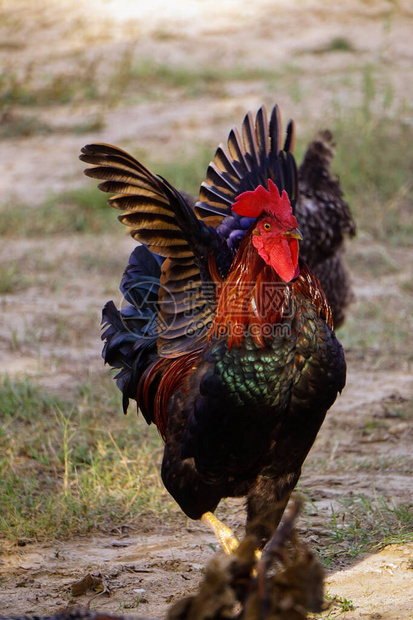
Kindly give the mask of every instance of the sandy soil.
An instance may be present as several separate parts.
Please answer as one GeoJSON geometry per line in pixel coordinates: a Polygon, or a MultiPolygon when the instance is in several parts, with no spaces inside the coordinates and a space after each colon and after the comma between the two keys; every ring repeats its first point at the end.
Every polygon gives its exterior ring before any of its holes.
{"type": "MultiPolygon", "coordinates": [[[[65,69],[74,76],[84,62],[100,58],[99,71],[106,72],[130,43],[139,58],[156,58],[157,62],[221,64],[223,68],[239,65],[258,67],[300,65],[300,102],[286,88],[278,95],[276,86],[257,81],[231,83],[224,97],[180,98],[173,90],[154,101],[125,100],[116,105],[83,102],[37,108],[36,114],[58,128],[99,113],[104,119],[104,128],[84,137],[58,130],[50,135],[5,140],[0,149],[0,189],[3,202],[40,204],[48,194],[85,184],[77,158],[81,145],[93,140],[142,149],[151,158],[171,159],[185,145],[187,155],[199,143],[216,146],[246,111],[277,99],[286,116],[293,116],[307,131],[327,113],[332,101],[353,105],[361,96],[357,83],[344,85],[339,76],[351,63],[378,63],[378,83],[391,75],[394,102],[411,101],[413,83],[408,77],[413,58],[413,12],[409,2],[374,2],[347,0],[335,6],[315,0],[294,2],[223,0],[218,11],[213,0],[145,3],[109,0],[69,1],[4,0],[0,4],[0,63],[9,71],[41,77],[65,69]],[[337,36],[351,40],[355,53],[320,55],[313,53],[337,36]]],[[[17,547],[6,545],[0,559],[0,613],[52,614],[71,604],[85,604],[94,594],[93,590],[74,598],[71,586],[88,573],[100,575],[106,591],[92,602],[90,608],[162,617],[169,602],[194,590],[213,551],[214,537],[201,526],[179,516],[169,529],[143,518],[139,530],[17,547]]],[[[47,388],[64,393],[92,367],[100,365],[99,314],[104,301],[116,296],[117,274],[92,269],[87,282],[78,278],[75,262],[86,253],[100,261],[116,242],[120,273],[134,242],[108,234],[97,239],[91,236],[45,239],[4,240],[0,248],[0,259],[24,262],[34,256],[64,266],[63,278],[51,289],[47,271],[40,270],[35,283],[26,290],[1,297],[2,319],[0,323],[0,372],[35,377],[47,388]],[[75,336],[55,349],[57,319],[70,326],[73,316],[80,327],[75,336]],[[17,348],[10,345],[12,332],[23,344],[17,348]],[[35,331],[36,339],[25,337],[35,331]]],[[[387,497],[396,503],[412,501],[412,421],[392,416],[394,402],[402,407],[413,398],[413,379],[408,365],[393,358],[386,367],[374,364],[374,350],[363,360],[352,350],[347,352],[349,371],[347,388],[332,409],[304,470],[301,487],[309,492],[314,503],[312,546],[322,539],[325,520],[344,492],[387,497]],[[370,421],[380,419],[380,424],[365,431],[370,421]],[[354,459],[364,466],[347,469],[354,459]],[[328,471],[318,469],[320,462],[328,463],[328,471]],[[383,460],[389,463],[384,469],[374,465],[383,460]]],[[[404,620],[413,619],[413,545],[393,545],[341,569],[338,563],[327,582],[328,593],[353,600],[354,610],[345,613],[347,619],[382,618],[404,620]]],[[[357,298],[374,300],[385,280],[379,281],[375,290],[367,276],[354,273],[357,298]]],[[[233,501],[224,509],[229,525],[240,530],[244,517],[242,503],[233,501]]],[[[365,242],[354,241],[353,253],[365,248],[365,242]]],[[[299,525],[305,537],[305,521],[299,525]]],[[[391,260],[401,259],[395,251],[391,260]]]]}
{"type": "MultiPolygon", "coordinates": [[[[120,610],[126,614],[137,614],[152,618],[161,618],[170,604],[182,597],[195,592],[200,579],[200,572],[214,553],[208,544],[214,544],[213,537],[196,527],[183,529],[180,535],[172,532],[146,536],[115,537],[95,536],[88,539],[76,539],[63,543],[32,545],[31,551],[20,550],[7,558],[8,572],[13,574],[2,587],[1,610],[3,614],[31,613],[52,615],[66,608],[90,605],[90,609],[115,613],[120,610]],[[90,577],[94,578],[89,587],[76,584],[90,577]],[[77,586],[81,594],[72,595],[77,586]]],[[[326,587],[329,596],[335,596],[352,601],[354,610],[340,613],[339,606],[331,606],[328,617],[344,617],[349,620],[374,619],[398,620],[411,619],[413,606],[412,571],[413,544],[389,546],[379,552],[364,559],[352,567],[335,573],[327,578],[326,587]]]]}

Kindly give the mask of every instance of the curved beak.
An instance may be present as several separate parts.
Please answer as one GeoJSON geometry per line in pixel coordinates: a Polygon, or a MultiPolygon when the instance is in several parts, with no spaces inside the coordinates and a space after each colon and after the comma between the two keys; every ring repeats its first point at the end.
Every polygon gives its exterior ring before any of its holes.
{"type": "Polygon", "coordinates": [[[287,230],[284,234],[285,237],[294,239],[301,240],[303,239],[302,235],[298,228],[288,231],[287,230]]]}

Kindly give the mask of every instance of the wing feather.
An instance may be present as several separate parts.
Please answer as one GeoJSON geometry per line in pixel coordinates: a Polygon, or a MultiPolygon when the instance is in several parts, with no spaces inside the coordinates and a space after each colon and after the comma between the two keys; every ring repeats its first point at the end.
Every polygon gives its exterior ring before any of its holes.
{"type": "Polygon", "coordinates": [[[83,147],[80,159],[92,166],[84,171],[87,176],[104,180],[98,187],[103,191],[117,194],[108,200],[111,206],[122,211],[118,219],[130,229],[131,235],[150,250],[153,254],[164,258],[161,269],[157,316],[158,334],[158,354],[164,357],[174,357],[197,347],[204,338],[200,333],[212,319],[211,300],[206,299],[203,294],[204,286],[200,270],[208,277],[208,256],[211,242],[209,230],[195,215],[183,196],[163,179],[155,175],[129,154],[115,147],[105,144],[94,144],[83,147]]]}

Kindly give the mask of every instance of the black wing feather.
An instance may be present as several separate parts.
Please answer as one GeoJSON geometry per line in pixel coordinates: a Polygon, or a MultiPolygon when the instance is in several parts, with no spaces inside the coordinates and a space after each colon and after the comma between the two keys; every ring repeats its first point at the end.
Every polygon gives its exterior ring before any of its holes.
{"type": "Polygon", "coordinates": [[[294,207],[297,191],[297,175],[295,161],[290,151],[293,145],[294,127],[291,121],[287,128],[287,135],[283,150],[281,150],[281,124],[278,106],[274,106],[268,126],[267,111],[263,105],[256,114],[255,126],[251,112],[245,116],[242,126],[242,140],[236,127],[230,131],[228,139],[228,148],[222,145],[218,147],[214,159],[208,167],[206,181],[202,183],[199,198],[195,208],[197,214],[202,220],[213,213],[225,217],[233,216],[231,208],[237,196],[246,191],[256,189],[260,184],[268,189],[268,179],[272,179],[277,185],[280,191],[286,190],[294,207]]]}

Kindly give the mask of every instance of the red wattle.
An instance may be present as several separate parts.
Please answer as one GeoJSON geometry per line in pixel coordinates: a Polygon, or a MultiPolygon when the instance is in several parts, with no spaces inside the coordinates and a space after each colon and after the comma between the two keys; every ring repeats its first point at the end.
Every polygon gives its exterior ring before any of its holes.
{"type": "Polygon", "coordinates": [[[265,244],[261,235],[255,235],[252,239],[252,243],[257,249],[259,254],[267,264],[271,265],[276,272],[284,282],[289,282],[298,275],[298,259],[299,245],[297,239],[286,238],[279,234],[270,244],[266,239],[265,244]]]}

